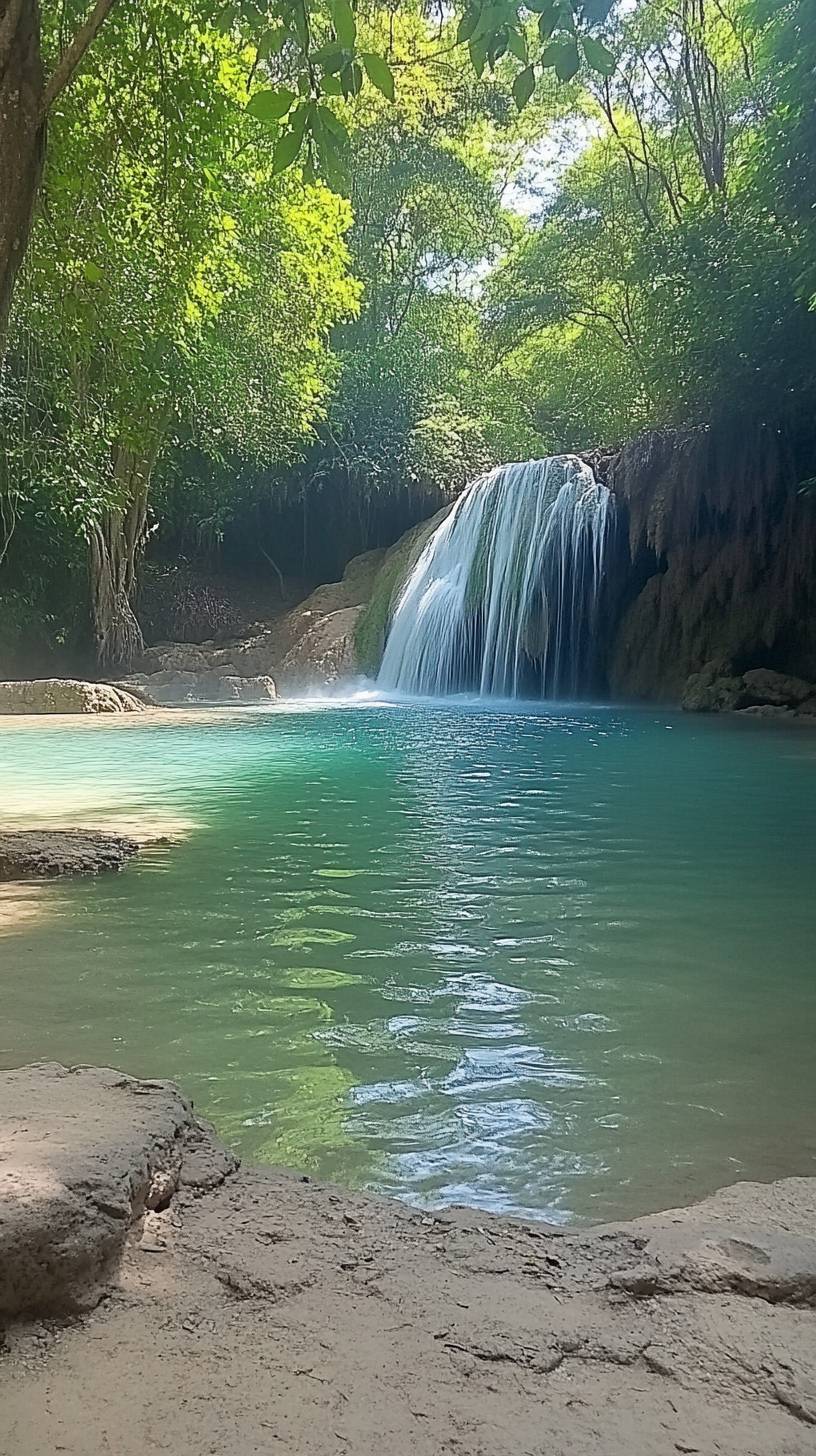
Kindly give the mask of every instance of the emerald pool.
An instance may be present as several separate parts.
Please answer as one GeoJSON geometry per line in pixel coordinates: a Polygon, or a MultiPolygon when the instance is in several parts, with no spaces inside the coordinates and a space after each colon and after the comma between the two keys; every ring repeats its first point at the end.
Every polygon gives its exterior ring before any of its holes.
{"type": "Polygon", "coordinates": [[[151,845],[121,876],[48,885],[0,925],[0,1062],[6,1066],[39,1059],[112,1064],[134,1074],[177,1078],[241,1154],[428,1204],[464,1203],[566,1223],[619,1217],[690,1200],[726,1182],[814,1171],[816,994],[816,734],[755,721],[695,718],[653,709],[479,703],[389,704],[375,698],[241,710],[6,725],[0,729],[0,798],[6,823],[165,823],[175,843],[151,845]]]}

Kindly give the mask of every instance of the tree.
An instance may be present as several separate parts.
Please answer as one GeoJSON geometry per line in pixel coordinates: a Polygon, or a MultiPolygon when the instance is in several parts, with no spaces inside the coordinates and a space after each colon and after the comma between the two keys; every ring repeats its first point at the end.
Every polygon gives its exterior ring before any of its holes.
{"type": "MultiPolygon", "coordinates": [[[[359,45],[357,19],[350,0],[281,0],[263,8],[250,0],[240,0],[217,10],[221,25],[243,44],[248,82],[258,82],[248,103],[249,111],[268,128],[275,172],[287,169],[305,149],[307,167],[314,176],[319,168],[331,185],[344,186],[346,134],[331,108],[332,96],[354,97],[367,83],[391,99],[395,90],[394,74],[385,54],[359,45]]],[[[5,201],[0,227],[0,346],[5,334],[15,281],[27,247],[42,171],[49,125],[56,103],[73,80],[115,6],[115,0],[97,0],[86,13],[73,1],[46,11],[45,53],[55,56],[49,67],[44,63],[39,0],[0,0],[0,195],[5,201]]],[[[563,80],[575,75],[583,62],[607,72],[613,63],[612,55],[591,31],[608,13],[610,0],[530,0],[529,7],[509,0],[469,0],[459,22],[457,43],[466,47],[477,76],[511,54],[519,68],[515,95],[523,107],[535,87],[537,70],[550,68],[563,80]],[[535,47],[531,55],[529,16],[537,18],[535,47]]],[[[181,13],[189,30],[216,17],[191,2],[181,13]]],[[[137,51],[135,66],[162,62],[160,57],[137,51]]],[[[149,5],[147,17],[161,17],[161,6],[149,5]]],[[[407,0],[407,10],[415,10],[415,0],[407,0]]]]}
{"type": "Polygon", "coordinates": [[[47,164],[48,215],[37,230],[12,343],[11,373],[25,379],[24,360],[36,358],[36,401],[29,401],[26,431],[9,446],[25,488],[30,438],[56,503],[62,498],[88,542],[92,614],[100,664],[108,668],[127,665],[142,644],[132,605],[136,567],[148,527],[148,492],[158,457],[191,420],[203,447],[223,449],[229,440],[273,458],[308,431],[327,383],[326,344],[329,327],[356,304],[342,236],[350,220],[347,205],[315,185],[300,199],[291,181],[274,178],[271,158],[242,107],[242,59],[229,38],[205,27],[191,28],[187,13],[169,5],[148,20],[119,11],[63,110],[62,123],[47,164]],[[130,57],[141,50],[164,60],[130,76],[130,57]]]}

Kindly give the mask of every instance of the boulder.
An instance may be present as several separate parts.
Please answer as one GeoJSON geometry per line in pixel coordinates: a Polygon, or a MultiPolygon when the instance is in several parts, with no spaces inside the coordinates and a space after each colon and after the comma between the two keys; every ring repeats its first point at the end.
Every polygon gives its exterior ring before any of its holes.
{"type": "Polygon", "coordinates": [[[0,682],[0,714],[44,714],[49,713],[82,714],[144,711],[147,705],[123,688],[105,683],[53,678],[47,679],[0,682]]]}
{"type": "Polygon", "coordinates": [[[136,1080],[109,1069],[39,1064],[0,1074],[0,1320],[20,1315],[61,1315],[93,1306],[101,1298],[120,1260],[134,1224],[150,1209],[167,1203],[182,1183],[214,1188],[237,1164],[222,1148],[208,1127],[195,1119],[191,1104],[168,1082],[136,1080]]]}
{"type": "Polygon", "coordinates": [[[743,685],[742,678],[728,673],[720,663],[708,663],[698,672],[691,675],[687,681],[681,697],[681,706],[684,711],[695,712],[714,712],[731,711],[740,706],[743,696],[743,685]]]}
{"type": "Polygon", "coordinates": [[[363,606],[345,607],[316,617],[285,657],[281,670],[290,683],[319,681],[328,685],[341,678],[352,676],[359,671],[355,646],[355,631],[363,606]]]}
{"type": "Polygon", "coordinates": [[[783,707],[797,706],[814,695],[814,685],[804,679],[763,668],[749,670],[742,675],[747,700],[752,704],[764,704],[783,707]]]}
{"type": "Polygon", "coordinates": [[[136,690],[147,692],[156,703],[169,706],[192,702],[215,703],[239,702],[244,703],[257,703],[274,701],[277,695],[274,680],[267,675],[243,677],[235,673],[218,670],[190,671],[167,669],[148,674],[135,675],[127,681],[136,690]]]}
{"type": "Polygon", "coordinates": [[[764,704],[754,704],[737,710],[741,716],[750,716],[762,718],[788,718],[793,716],[793,710],[784,705],[764,704]]]}
{"type": "Polygon", "coordinates": [[[89,830],[38,830],[34,831],[9,831],[0,833],[0,881],[51,877],[75,874],[92,874],[120,870],[138,850],[137,842],[126,837],[89,830]]]}

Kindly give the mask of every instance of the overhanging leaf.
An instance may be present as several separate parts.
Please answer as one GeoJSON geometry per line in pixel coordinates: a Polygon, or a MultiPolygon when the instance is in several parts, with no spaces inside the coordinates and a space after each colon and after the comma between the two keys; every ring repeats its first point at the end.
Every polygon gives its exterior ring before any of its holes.
{"type": "Polygon", "coordinates": [[[289,111],[296,98],[294,93],[286,88],[271,88],[255,92],[248,102],[246,109],[248,113],[263,122],[275,122],[281,120],[289,111]]]}
{"type": "Polygon", "coordinates": [[[483,38],[473,38],[469,43],[469,52],[472,65],[478,78],[482,77],[484,71],[487,58],[487,45],[483,38]]]}
{"type": "Polygon", "coordinates": [[[546,47],[541,56],[541,61],[543,65],[554,68],[557,78],[563,81],[568,81],[576,75],[580,67],[580,57],[577,44],[573,39],[555,43],[546,47]]]}
{"type": "Polygon", "coordinates": [[[595,71],[604,76],[610,76],[615,69],[616,59],[613,53],[601,42],[595,38],[586,35],[582,40],[582,45],[587,64],[595,71]]]}
{"type": "Polygon", "coordinates": [[[289,131],[285,132],[276,145],[273,156],[272,167],[272,175],[278,175],[287,169],[296,159],[300,151],[302,143],[302,134],[290,129],[289,131]]]}
{"type": "Polygon", "coordinates": [[[478,8],[469,6],[463,13],[460,19],[457,31],[457,42],[462,43],[468,40],[474,33],[479,22],[479,12],[478,8]]]}
{"type": "Polygon", "coordinates": [[[528,66],[517,75],[514,80],[512,90],[514,100],[519,111],[523,109],[532,95],[535,87],[535,73],[532,66],[528,66]]]}
{"type": "Polygon", "coordinates": [[[526,66],[528,59],[528,51],[526,37],[520,32],[510,28],[507,33],[507,50],[526,66]]]}
{"type": "Polygon", "coordinates": [[[395,98],[395,88],[393,75],[386,61],[380,56],[374,53],[364,53],[361,58],[366,74],[371,82],[388,100],[393,102],[395,98]]]}
{"type": "Polygon", "coordinates": [[[356,22],[350,0],[331,0],[330,10],[335,31],[340,45],[349,50],[353,50],[356,40],[356,22]]]}

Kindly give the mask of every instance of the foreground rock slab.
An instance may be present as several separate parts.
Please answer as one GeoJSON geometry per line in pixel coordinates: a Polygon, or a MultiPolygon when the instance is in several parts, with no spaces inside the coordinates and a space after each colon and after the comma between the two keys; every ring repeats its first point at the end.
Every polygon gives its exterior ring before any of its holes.
{"type": "Polygon", "coordinates": [[[0,831],[0,882],[81,874],[95,874],[108,871],[119,871],[139,849],[138,842],[127,837],[88,830],[0,831]]]}
{"type": "Polygon", "coordinates": [[[145,711],[146,703],[125,690],[109,684],[70,679],[43,679],[0,682],[0,714],[37,714],[139,712],[145,711]]]}
{"type": "Polygon", "coordinates": [[[170,1083],[137,1081],[110,1069],[80,1068],[69,1070],[57,1064],[42,1064],[0,1074],[0,1316],[7,1318],[29,1312],[63,1314],[94,1305],[114,1277],[134,1222],[148,1209],[173,1196],[183,1176],[206,1185],[236,1165],[232,1158],[221,1152],[212,1134],[197,1123],[190,1105],[170,1083]]]}
{"type": "Polygon", "coordinates": [[[276,1451],[318,1456],[347,1452],[362,1456],[652,1456],[805,1456],[816,1448],[816,1179],[737,1185],[694,1207],[596,1230],[567,1233],[459,1209],[433,1215],[267,1170],[226,1171],[222,1153],[169,1084],[135,1083],[112,1072],[50,1068],[5,1075],[18,1079],[15,1125],[26,1123],[27,1080],[33,1078],[40,1097],[70,1087],[76,1126],[68,1136],[70,1161],[55,1162],[46,1112],[17,1141],[17,1156],[37,1155],[43,1183],[48,1169],[81,1198],[82,1140],[99,1218],[117,1186],[131,1229],[103,1304],[70,1324],[18,1323],[8,1329],[0,1370],[0,1452],[24,1456],[51,1450],[141,1456],[147,1450],[250,1456],[276,1451]],[[194,1174],[213,1157],[216,1171],[208,1180],[194,1174]],[[135,1167],[137,1194],[124,1193],[135,1167]],[[170,1183],[154,1181],[166,1166],[170,1183]]]}

